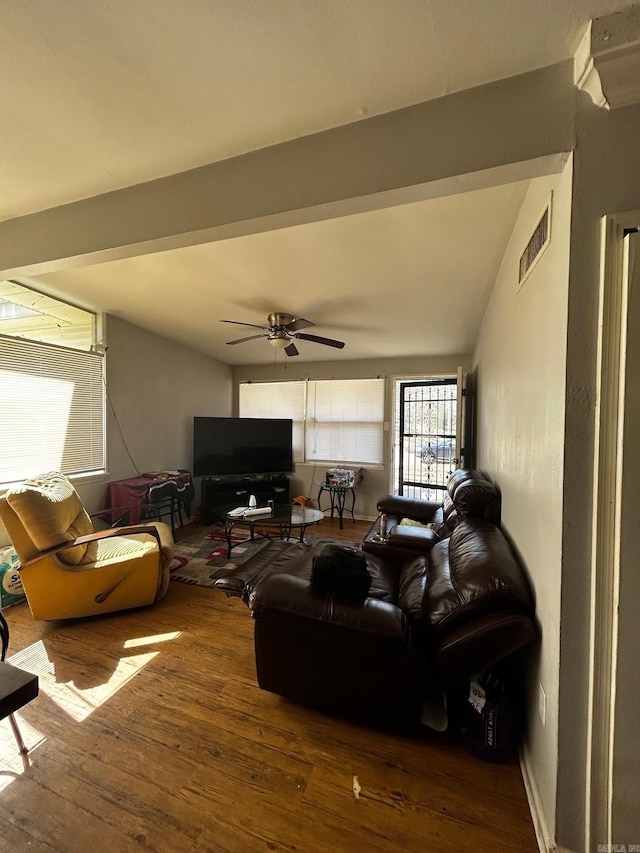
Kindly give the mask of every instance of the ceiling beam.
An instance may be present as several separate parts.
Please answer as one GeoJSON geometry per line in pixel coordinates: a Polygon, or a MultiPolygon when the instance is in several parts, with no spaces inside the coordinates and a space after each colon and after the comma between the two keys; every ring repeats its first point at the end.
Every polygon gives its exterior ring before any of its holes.
{"type": "Polygon", "coordinates": [[[461,191],[535,176],[541,167],[555,169],[559,156],[574,149],[574,98],[572,62],[566,62],[521,75],[170,176],[0,223],[0,278],[38,274],[218,240],[461,191]]]}

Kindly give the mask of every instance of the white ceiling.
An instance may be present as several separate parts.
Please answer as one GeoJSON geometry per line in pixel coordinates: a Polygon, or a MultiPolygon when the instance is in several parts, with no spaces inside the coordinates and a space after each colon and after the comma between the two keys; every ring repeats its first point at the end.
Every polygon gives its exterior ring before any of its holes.
{"type": "MultiPolygon", "coordinates": [[[[308,0],[78,0],[61,4],[43,0],[3,0],[0,24],[0,222],[174,173],[562,61],[573,55],[589,20],[625,6],[611,0],[455,0],[308,0]]],[[[344,351],[300,343],[302,360],[470,352],[510,229],[527,185],[515,184],[187,248],[48,274],[39,279],[41,288],[113,314],[231,363],[260,363],[273,359],[273,350],[264,340],[231,347],[224,342],[243,335],[244,329],[217,322],[223,318],[262,323],[270,310],[286,311],[317,323],[314,333],[346,340],[344,351]]]]}

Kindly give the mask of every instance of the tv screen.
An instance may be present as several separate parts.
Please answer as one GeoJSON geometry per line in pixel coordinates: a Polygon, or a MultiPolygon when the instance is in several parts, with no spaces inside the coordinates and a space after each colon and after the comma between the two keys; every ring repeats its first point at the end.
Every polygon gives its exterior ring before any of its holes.
{"type": "Polygon", "coordinates": [[[292,429],[292,419],[282,419],[204,417],[194,417],[194,457],[193,476],[239,475],[277,473],[293,472],[292,429]]]}

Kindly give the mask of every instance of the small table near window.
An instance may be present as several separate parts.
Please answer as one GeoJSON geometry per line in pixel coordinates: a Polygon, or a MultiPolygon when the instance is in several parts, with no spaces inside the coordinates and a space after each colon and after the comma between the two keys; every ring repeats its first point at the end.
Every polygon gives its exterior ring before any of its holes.
{"type": "Polygon", "coordinates": [[[175,532],[175,514],[177,513],[180,525],[183,525],[182,508],[190,517],[192,501],[195,493],[190,472],[184,469],[172,471],[150,472],[137,477],[108,482],[101,517],[108,517],[109,524],[136,524],[145,518],[156,516],[159,520],[164,515],[169,515],[172,531],[175,532]]]}
{"type": "Polygon", "coordinates": [[[326,481],[317,481],[313,484],[319,487],[318,498],[318,509],[323,512],[321,505],[321,498],[324,491],[329,492],[330,504],[326,511],[331,510],[331,519],[336,511],[338,516],[340,529],[343,529],[343,517],[345,510],[345,506],[347,495],[351,496],[351,507],[346,507],[346,511],[351,514],[352,518],[355,524],[355,517],[354,512],[356,497],[355,489],[358,487],[359,483],[355,483],[350,485],[341,485],[327,484],[326,481]]]}

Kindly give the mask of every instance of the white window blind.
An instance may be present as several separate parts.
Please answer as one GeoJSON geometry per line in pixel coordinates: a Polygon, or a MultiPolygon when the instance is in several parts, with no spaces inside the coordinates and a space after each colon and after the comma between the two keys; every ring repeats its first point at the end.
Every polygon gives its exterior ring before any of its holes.
{"type": "Polygon", "coordinates": [[[360,380],[332,380],[310,381],[308,385],[306,430],[306,456],[308,461],[347,462],[370,464],[381,464],[383,460],[384,379],[364,379],[360,380]]]}
{"type": "Polygon", "coordinates": [[[241,383],[239,390],[239,413],[241,417],[289,417],[293,419],[294,457],[295,462],[309,461],[344,462],[367,464],[381,464],[383,460],[384,379],[362,379],[358,380],[330,380],[259,383],[241,383]]]}
{"type": "Polygon", "coordinates": [[[239,417],[270,418],[291,418],[293,422],[293,454],[294,462],[304,462],[304,456],[305,381],[286,382],[242,383],[239,388],[239,417]]]}
{"type": "Polygon", "coordinates": [[[76,474],[104,469],[104,403],[103,358],[93,353],[20,339],[0,336],[0,481],[10,483],[51,470],[58,470],[66,474],[76,474]]]}

